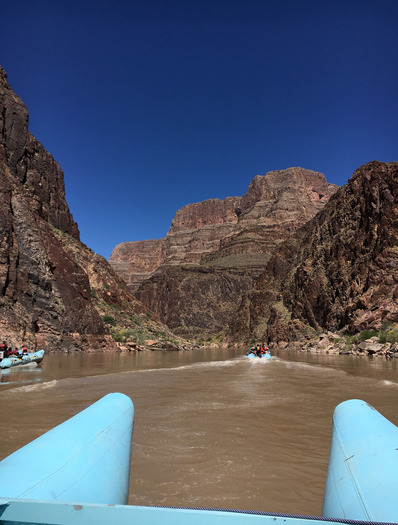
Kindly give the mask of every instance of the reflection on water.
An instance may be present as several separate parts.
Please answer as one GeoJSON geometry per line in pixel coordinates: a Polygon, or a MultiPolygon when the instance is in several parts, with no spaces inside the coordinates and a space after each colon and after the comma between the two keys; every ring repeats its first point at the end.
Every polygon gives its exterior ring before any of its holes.
{"type": "Polygon", "coordinates": [[[191,352],[146,352],[130,354],[46,355],[40,368],[3,371],[0,383],[2,432],[0,440],[0,458],[5,456],[76,413],[109,392],[119,391],[131,396],[135,406],[135,419],[132,454],[130,504],[223,507],[316,515],[320,514],[330,443],[332,413],[337,404],[349,398],[358,398],[367,401],[397,425],[398,373],[396,361],[339,356],[279,353],[274,360],[247,360],[241,350],[204,349],[191,352]]]}
{"type": "Polygon", "coordinates": [[[42,371],[41,367],[36,364],[38,363],[30,363],[30,364],[21,366],[17,366],[7,369],[2,369],[0,373],[0,388],[5,385],[12,386],[24,384],[42,382],[42,371]]]}
{"type": "Polygon", "coordinates": [[[85,377],[132,370],[145,370],[188,365],[199,362],[204,362],[236,357],[242,354],[242,350],[236,349],[226,351],[222,349],[204,349],[196,351],[172,352],[147,352],[88,354],[46,354],[41,364],[31,363],[30,365],[14,367],[0,371],[0,391],[10,386],[14,387],[15,383],[34,383],[39,381],[45,382],[57,379],[85,377]]]}

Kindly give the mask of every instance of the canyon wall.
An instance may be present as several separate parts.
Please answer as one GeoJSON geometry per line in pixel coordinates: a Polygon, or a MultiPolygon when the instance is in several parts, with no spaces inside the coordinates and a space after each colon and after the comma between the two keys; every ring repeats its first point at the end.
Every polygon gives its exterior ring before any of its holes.
{"type": "MultiPolygon", "coordinates": [[[[43,348],[47,351],[116,350],[117,344],[111,334],[110,328],[118,329],[117,322],[121,322],[121,329],[136,333],[140,318],[148,314],[147,308],[135,299],[123,281],[109,265],[105,259],[95,254],[80,241],[78,226],[74,221],[65,199],[64,177],[60,166],[28,130],[29,114],[23,102],[13,91],[8,83],[5,71],[0,66],[0,339],[19,349],[24,342],[30,349],[43,348]]],[[[166,331],[162,324],[159,331],[166,331]]],[[[145,332],[149,332],[149,327],[145,325],[145,332]]]]}
{"type": "Polygon", "coordinates": [[[246,294],[236,315],[230,323],[230,338],[249,340],[252,336],[273,342],[298,340],[312,337],[321,331],[343,331],[349,334],[368,329],[380,330],[384,323],[398,323],[398,163],[371,162],[357,169],[345,187],[339,189],[322,210],[276,250],[254,288],[246,294]]]}
{"type": "Polygon", "coordinates": [[[224,200],[214,199],[187,205],[177,211],[166,237],[160,240],[132,241],[119,244],[112,252],[109,262],[116,271],[134,291],[159,268],[169,265],[180,265],[205,263],[214,266],[264,266],[264,261],[278,244],[317,213],[338,187],[327,182],[323,174],[300,168],[289,169],[270,172],[264,176],[256,176],[250,184],[247,193],[242,197],[229,197],[224,200]]]}
{"type": "Polygon", "coordinates": [[[255,176],[244,196],[215,199],[188,205],[177,211],[167,234],[163,239],[121,243],[112,252],[110,264],[79,241],[79,230],[66,203],[63,173],[58,164],[28,130],[29,114],[24,104],[7,83],[6,73],[0,66],[0,337],[14,347],[26,343],[33,349],[41,347],[48,351],[115,350],[118,343],[145,344],[147,340],[155,340],[160,348],[181,347],[182,337],[194,338],[217,334],[231,341],[247,342],[253,338],[275,342],[308,339],[325,330],[353,333],[370,328],[378,330],[387,323],[398,323],[398,163],[371,162],[357,169],[346,186],[340,188],[328,183],[321,173],[295,167],[255,176]]]}
{"type": "Polygon", "coordinates": [[[243,197],[230,197],[224,200],[214,199],[188,205],[177,211],[166,238],[155,241],[123,242],[113,250],[109,262],[135,293],[136,297],[178,334],[188,337],[218,333],[224,329],[235,312],[244,294],[250,290],[263,270],[276,247],[317,213],[337,190],[337,186],[328,183],[323,174],[300,168],[290,168],[255,177],[243,197]]]}

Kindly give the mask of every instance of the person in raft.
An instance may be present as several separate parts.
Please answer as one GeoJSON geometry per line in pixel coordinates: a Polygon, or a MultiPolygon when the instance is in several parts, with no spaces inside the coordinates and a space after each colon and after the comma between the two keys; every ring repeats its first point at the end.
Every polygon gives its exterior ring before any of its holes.
{"type": "Polygon", "coordinates": [[[263,350],[263,354],[271,355],[271,354],[267,345],[264,343],[262,348],[263,350]]]}
{"type": "Polygon", "coordinates": [[[11,346],[8,346],[8,347],[5,353],[5,357],[9,357],[15,354],[14,353],[14,352],[11,346]]]}
{"type": "Polygon", "coordinates": [[[5,341],[3,341],[0,345],[0,356],[5,357],[7,357],[7,351],[8,347],[5,341]]]}

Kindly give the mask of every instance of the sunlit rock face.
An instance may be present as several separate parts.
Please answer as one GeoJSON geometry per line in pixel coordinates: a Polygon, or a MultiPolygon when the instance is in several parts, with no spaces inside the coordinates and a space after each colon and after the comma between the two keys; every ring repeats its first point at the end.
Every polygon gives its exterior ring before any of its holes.
{"type": "MultiPolygon", "coordinates": [[[[160,267],[167,265],[196,264],[201,263],[224,264],[223,258],[245,254],[263,254],[268,257],[277,244],[315,215],[325,204],[338,187],[328,184],[323,174],[300,168],[288,168],[290,169],[271,172],[264,176],[256,176],[251,183],[246,194],[242,197],[229,197],[224,200],[214,199],[187,205],[177,211],[165,238],[158,240],[135,241],[120,243],[113,251],[108,262],[134,290],[160,267]]],[[[264,257],[261,257],[260,265],[264,265],[264,257]]],[[[241,265],[237,259],[232,265],[241,265]]],[[[252,266],[253,258],[247,266],[252,266]]]]}
{"type": "Polygon", "coordinates": [[[273,341],[291,341],[312,336],[322,330],[343,330],[351,334],[367,329],[379,330],[383,324],[398,323],[398,163],[371,162],[356,170],[346,186],[342,187],[319,213],[292,236],[279,246],[269,261],[255,288],[248,292],[230,326],[231,337],[249,337],[255,336],[273,341]]]}
{"type": "Polygon", "coordinates": [[[113,251],[109,262],[145,305],[158,314],[164,323],[183,334],[192,337],[202,333],[213,333],[223,329],[236,310],[243,296],[253,285],[256,279],[264,269],[273,251],[284,239],[303,225],[321,209],[338,188],[327,182],[323,174],[300,168],[290,168],[255,177],[243,197],[230,197],[224,200],[214,199],[187,205],[177,211],[166,238],[155,241],[126,242],[117,246],[113,251]]]}
{"type": "Polygon", "coordinates": [[[218,250],[207,259],[212,261],[233,255],[246,254],[263,254],[267,259],[278,244],[312,218],[327,202],[337,189],[336,185],[328,183],[323,174],[301,168],[289,168],[285,170],[272,171],[263,176],[258,175],[252,180],[247,192],[241,199],[239,213],[239,219],[232,233],[222,239],[218,250]]]}
{"type": "Polygon", "coordinates": [[[112,252],[109,262],[115,270],[134,291],[141,283],[148,278],[162,265],[198,264],[204,256],[217,250],[221,240],[227,236],[233,231],[238,220],[237,211],[241,198],[233,197],[224,200],[216,199],[211,199],[200,203],[190,204],[177,211],[171,225],[170,229],[165,238],[158,240],[152,240],[125,242],[118,245],[112,252]]]}

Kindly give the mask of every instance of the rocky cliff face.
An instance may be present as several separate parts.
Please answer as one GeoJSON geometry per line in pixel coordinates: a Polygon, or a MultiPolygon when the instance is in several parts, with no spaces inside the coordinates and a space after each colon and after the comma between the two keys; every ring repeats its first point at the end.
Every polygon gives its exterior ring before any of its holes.
{"type": "Polygon", "coordinates": [[[231,233],[238,220],[237,211],[241,199],[237,197],[232,197],[224,200],[212,199],[203,202],[188,205],[177,211],[168,233],[165,238],[158,240],[135,241],[120,243],[112,252],[109,262],[114,269],[125,281],[134,292],[142,282],[150,277],[160,266],[167,265],[198,264],[204,256],[217,250],[221,240],[231,233]]]}
{"type": "Polygon", "coordinates": [[[317,213],[335,192],[337,187],[328,183],[322,174],[299,168],[290,168],[255,177],[243,197],[231,197],[223,201],[214,199],[186,206],[177,212],[166,237],[158,241],[146,241],[120,244],[114,249],[109,262],[145,305],[159,315],[161,320],[174,330],[189,337],[219,332],[224,328],[235,311],[244,293],[248,291],[263,270],[275,247],[317,213]]]}
{"type": "Polygon", "coordinates": [[[342,330],[351,333],[370,328],[379,330],[384,322],[398,323],[398,163],[388,163],[372,162],[358,169],[345,187],[341,188],[318,214],[276,250],[255,288],[246,295],[238,312],[230,326],[230,334],[233,339],[255,337],[272,341],[290,341],[312,336],[324,330],[342,330]]]}
{"type": "Polygon", "coordinates": [[[43,147],[28,131],[28,112],[23,103],[8,85],[4,70],[0,69],[0,178],[1,184],[0,205],[0,305],[1,335],[14,345],[20,345],[23,339],[35,347],[39,344],[45,347],[47,341],[57,344],[63,342],[64,338],[94,334],[104,339],[107,331],[90,300],[90,288],[87,276],[65,251],[53,233],[53,228],[78,241],[79,232],[66,204],[63,175],[59,166],[43,147]]]}
{"type": "Polygon", "coordinates": [[[301,168],[288,168],[288,169],[269,172],[264,176],[257,175],[250,184],[247,193],[242,197],[238,211],[239,219],[232,233],[222,239],[218,250],[206,257],[207,261],[219,261],[232,255],[244,254],[247,261],[249,254],[264,254],[267,259],[278,244],[303,225],[319,211],[327,202],[337,189],[336,185],[328,183],[323,174],[301,168]]]}
{"type": "Polygon", "coordinates": [[[136,290],[140,283],[151,276],[156,270],[165,260],[162,240],[143,240],[145,241],[125,242],[117,245],[112,252],[109,262],[118,275],[122,277],[131,290],[136,290]]]}
{"type": "Polygon", "coordinates": [[[111,265],[134,291],[161,266],[205,263],[213,266],[264,266],[264,261],[278,244],[317,213],[337,189],[336,185],[328,184],[323,174],[300,168],[288,168],[290,169],[271,172],[264,176],[256,176],[251,183],[246,194],[242,197],[230,197],[224,200],[212,199],[200,203],[190,204],[177,211],[168,233],[164,239],[158,240],[127,242],[119,244],[113,251],[109,260],[111,265]],[[257,254],[264,254],[259,259],[257,254]]]}
{"type": "Polygon", "coordinates": [[[149,279],[143,282],[136,292],[136,296],[150,309],[156,313],[161,321],[171,328],[174,333],[189,339],[195,339],[219,334],[227,327],[243,296],[252,287],[256,273],[244,268],[211,268],[203,266],[192,265],[174,266],[165,267],[158,271],[149,279]]]}
{"type": "Polygon", "coordinates": [[[78,228],[71,215],[65,199],[64,179],[62,171],[54,159],[32,135],[28,130],[29,114],[24,104],[7,83],[7,75],[0,65],[0,162],[2,166],[3,175],[8,176],[15,186],[19,188],[29,202],[29,208],[40,217],[54,226],[78,239],[79,235],[78,228]]]}
{"type": "Polygon", "coordinates": [[[38,347],[53,351],[116,349],[116,344],[110,333],[109,319],[114,327],[119,317],[123,328],[142,332],[140,318],[148,313],[146,308],[133,297],[124,283],[104,259],[96,255],[79,241],[79,231],[66,204],[63,173],[56,161],[28,131],[28,112],[24,104],[8,85],[5,71],[0,67],[0,339],[4,339],[13,347],[19,347],[24,341],[32,349],[38,347]]]}

